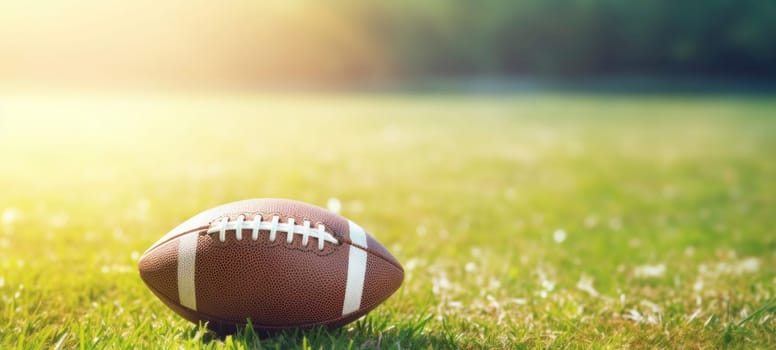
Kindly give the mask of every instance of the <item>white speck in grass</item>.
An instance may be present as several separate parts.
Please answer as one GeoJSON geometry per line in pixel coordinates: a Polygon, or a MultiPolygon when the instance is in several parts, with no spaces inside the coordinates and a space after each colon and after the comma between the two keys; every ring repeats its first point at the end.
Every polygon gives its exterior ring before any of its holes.
{"type": "Polygon", "coordinates": [[[600,295],[597,291],[593,286],[593,278],[585,275],[582,275],[576,286],[579,290],[586,292],[593,297],[597,297],[600,295]]]}
{"type": "Polygon", "coordinates": [[[69,218],[68,214],[61,212],[53,215],[49,218],[49,222],[52,228],[61,228],[68,224],[69,218]]]}
{"type": "Polygon", "coordinates": [[[437,277],[432,278],[432,292],[435,294],[439,294],[443,291],[448,290],[452,288],[452,284],[444,273],[440,273],[437,277]]]}
{"type": "Polygon", "coordinates": [[[120,274],[124,274],[133,272],[133,270],[130,266],[114,264],[112,265],[105,265],[101,267],[101,272],[104,274],[113,273],[120,274]]]}
{"type": "Polygon", "coordinates": [[[666,272],[666,268],[664,264],[658,264],[656,265],[645,265],[637,266],[634,270],[634,276],[642,278],[658,278],[663,276],[666,272]]]}
{"type": "Polygon", "coordinates": [[[487,299],[489,303],[488,306],[492,308],[497,310],[501,309],[501,305],[500,304],[496,299],[496,298],[489,294],[487,295],[486,296],[486,300],[487,299]]]}
{"type": "Polygon", "coordinates": [[[452,300],[447,302],[447,306],[454,309],[459,309],[463,308],[463,303],[459,301],[452,300]]]}
{"type": "Polygon", "coordinates": [[[348,206],[350,211],[355,213],[359,213],[363,211],[364,209],[364,205],[362,201],[358,200],[350,201],[348,206]]]}
{"type": "Polygon", "coordinates": [[[638,310],[634,309],[630,309],[624,316],[623,314],[623,318],[634,321],[638,323],[642,323],[645,322],[645,319],[638,310]]]}
{"type": "Polygon", "coordinates": [[[539,294],[539,295],[542,299],[546,299],[548,295],[547,291],[542,290],[539,294]]]}
{"type": "Polygon", "coordinates": [[[137,251],[132,251],[131,255],[131,259],[134,261],[138,261],[140,256],[140,253],[137,251]]]}
{"type": "Polygon", "coordinates": [[[496,290],[500,288],[501,287],[501,283],[499,280],[495,279],[491,279],[489,280],[489,284],[488,286],[490,290],[496,290]]]}
{"type": "Polygon", "coordinates": [[[691,323],[694,320],[700,315],[702,309],[698,308],[692,314],[687,317],[687,323],[691,323]]]}
{"type": "Polygon", "coordinates": [[[640,305],[641,305],[649,309],[654,313],[658,313],[661,312],[662,308],[658,305],[655,303],[645,299],[640,301],[640,305]]]}
{"type": "Polygon", "coordinates": [[[555,282],[550,281],[545,279],[541,283],[543,289],[549,292],[553,291],[555,286],[555,282]]]}
{"type": "Polygon", "coordinates": [[[416,228],[416,234],[421,237],[426,235],[427,233],[427,228],[423,225],[418,225],[416,228]]]}
{"type": "Polygon", "coordinates": [[[617,231],[622,229],[622,227],[623,227],[621,218],[617,217],[611,217],[609,221],[609,225],[610,229],[615,230],[617,231]]]}
{"type": "Polygon", "coordinates": [[[661,323],[662,315],[660,314],[655,315],[651,314],[649,315],[647,315],[647,317],[646,322],[649,324],[659,324],[661,323]]]}
{"type": "Polygon", "coordinates": [[[598,217],[595,215],[589,215],[585,218],[584,223],[585,227],[591,229],[589,228],[594,228],[598,223],[598,217]]]}
{"type": "Polygon", "coordinates": [[[695,292],[699,292],[703,290],[704,286],[704,284],[703,280],[699,278],[696,281],[693,285],[693,289],[695,292]]]}
{"type": "Polygon", "coordinates": [[[734,265],[734,269],[735,273],[739,274],[746,273],[753,273],[758,271],[760,267],[760,261],[756,258],[751,257],[741,260],[734,265]]]}
{"type": "Polygon", "coordinates": [[[562,229],[558,229],[554,231],[553,236],[553,240],[557,243],[561,243],[565,241],[567,235],[565,231],[562,229]]]}
{"type": "Polygon", "coordinates": [[[484,283],[484,276],[481,274],[477,274],[474,278],[474,285],[480,288],[483,287],[484,283]]]}
{"type": "Polygon", "coordinates": [[[18,218],[20,215],[18,210],[14,208],[7,208],[3,210],[2,217],[2,223],[9,226],[13,224],[18,218]]]}
{"type": "Polygon", "coordinates": [[[718,319],[716,315],[712,314],[704,323],[704,328],[708,327],[711,325],[717,324],[716,323],[718,319]]]}
{"type": "Polygon", "coordinates": [[[0,288],[3,288],[5,285],[5,281],[4,277],[0,277],[0,288]]]}
{"type": "Polygon", "coordinates": [[[64,332],[59,338],[52,348],[55,350],[59,350],[63,348],[64,341],[65,341],[68,336],[68,332],[64,332]]]}
{"type": "Polygon", "coordinates": [[[406,264],[405,263],[405,268],[407,271],[411,271],[415,269],[418,264],[418,260],[413,258],[413,259],[408,260],[406,264]]]}
{"type": "Polygon", "coordinates": [[[467,262],[465,266],[465,271],[469,273],[473,273],[477,271],[477,267],[475,263],[473,262],[467,262]]]}
{"type": "Polygon", "coordinates": [[[19,269],[21,269],[25,267],[25,261],[21,259],[17,259],[16,264],[19,269]]]}
{"type": "Polygon", "coordinates": [[[698,268],[700,274],[706,276],[737,275],[757,272],[760,268],[761,263],[759,259],[753,257],[749,257],[740,260],[728,261],[722,261],[710,267],[705,264],[700,264],[698,268]]]}
{"type": "Polygon", "coordinates": [[[743,319],[747,318],[749,315],[749,313],[745,305],[744,308],[742,308],[739,314],[740,318],[743,319]]]}
{"type": "Polygon", "coordinates": [[[130,238],[130,235],[126,234],[120,227],[115,227],[112,232],[112,237],[118,242],[128,242],[130,238]]]}
{"type": "Polygon", "coordinates": [[[690,257],[694,255],[695,250],[693,246],[689,246],[685,248],[684,252],[685,256],[686,256],[690,257]]]}
{"type": "Polygon", "coordinates": [[[766,314],[766,315],[762,317],[758,323],[761,326],[768,324],[769,321],[772,316],[772,314],[766,314]]]}
{"type": "Polygon", "coordinates": [[[481,257],[482,255],[482,250],[478,247],[475,246],[470,249],[470,252],[473,257],[481,257]]]}
{"type": "Polygon", "coordinates": [[[327,200],[327,206],[328,210],[334,213],[339,214],[341,211],[341,203],[339,199],[332,197],[327,200]]]}

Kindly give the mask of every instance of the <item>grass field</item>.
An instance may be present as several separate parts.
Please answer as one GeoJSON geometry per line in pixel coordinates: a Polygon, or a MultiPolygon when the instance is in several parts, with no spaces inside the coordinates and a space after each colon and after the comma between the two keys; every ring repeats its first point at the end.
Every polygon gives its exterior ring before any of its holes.
{"type": "Polygon", "coordinates": [[[547,95],[243,95],[38,94],[6,92],[0,100],[0,349],[55,348],[352,348],[775,348],[776,338],[776,100],[770,97],[547,95]],[[343,215],[361,224],[390,249],[406,268],[405,284],[393,297],[363,319],[341,329],[291,332],[260,340],[250,331],[220,339],[178,317],[151,294],[137,275],[138,255],[172,227],[199,211],[225,202],[254,197],[286,197],[321,205],[338,201],[343,215]]]}

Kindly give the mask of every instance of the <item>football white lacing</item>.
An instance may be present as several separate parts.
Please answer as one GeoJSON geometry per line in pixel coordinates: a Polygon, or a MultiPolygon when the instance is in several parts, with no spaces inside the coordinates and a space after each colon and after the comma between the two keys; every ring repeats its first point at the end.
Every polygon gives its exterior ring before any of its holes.
{"type": "Polygon", "coordinates": [[[303,221],[303,225],[295,225],[295,218],[288,218],[287,223],[279,223],[279,216],[273,216],[271,221],[263,221],[261,216],[257,215],[250,221],[245,221],[245,215],[240,215],[236,221],[229,221],[229,217],[225,217],[218,221],[212,222],[206,233],[211,234],[218,233],[219,240],[223,243],[226,239],[226,231],[235,231],[236,240],[242,240],[243,236],[242,231],[248,229],[252,230],[251,239],[255,241],[258,239],[259,231],[269,231],[269,240],[274,242],[278,231],[286,233],[286,241],[289,245],[293,242],[294,234],[302,235],[302,246],[308,246],[309,236],[318,239],[318,250],[324,250],[324,242],[339,243],[331,234],[325,231],[324,225],[318,224],[317,228],[310,228],[311,223],[307,220],[303,221]]]}

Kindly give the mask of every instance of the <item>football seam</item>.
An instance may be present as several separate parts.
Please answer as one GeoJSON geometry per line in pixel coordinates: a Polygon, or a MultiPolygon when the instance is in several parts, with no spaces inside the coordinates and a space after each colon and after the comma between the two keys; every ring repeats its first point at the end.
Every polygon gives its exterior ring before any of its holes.
{"type": "Polygon", "coordinates": [[[158,242],[146,250],[143,254],[143,256],[147,254],[153,250],[169,242],[182,236],[193,232],[197,232],[207,228],[207,226],[201,226],[194,229],[188,230],[170,237],[170,238],[164,241],[160,242],[158,242]]]}
{"type": "MultiPolygon", "coordinates": [[[[251,238],[243,239],[244,243],[240,243],[245,245],[258,245],[264,243],[269,243],[266,248],[274,248],[281,247],[285,249],[301,252],[315,254],[319,256],[328,256],[334,254],[337,248],[321,251],[316,248],[310,247],[291,245],[287,244],[284,240],[277,240],[274,242],[268,240],[264,241],[259,240],[253,241],[251,238]]],[[[215,239],[212,247],[219,249],[226,249],[229,245],[236,244],[241,241],[225,243],[215,239]]],[[[340,244],[334,246],[340,246],[340,244]]]]}
{"type": "MultiPolygon", "coordinates": [[[[363,247],[359,245],[355,244],[349,239],[344,238],[342,234],[332,234],[339,238],[343,243],[357,247],[385,261],[391,265],[404,272],[403,267],[399,264],[395,263],[389,259],[378,252],[368,247],[363,247]]],[[[195,232],[201,231],[207,229],[209,225],[207,226],[201,226],[197,228],[186,231],[175,235],[164,241],[154,245],[144,252],[143,255],[145,255],[156,248],[179,237],[190,233],[195,232]]],[[[290,249],[289,246],[285,248],[290,249]]],[[[279,244],[278,246],[284,246],[279,244]]],[[[305,249],[300,251],[306,251],[305,249]]]]}
{"type": "MultiPolygon", "coordinates": [[[[209,225],[207,226],[201,226],[197,228],[186,231],[175,235],[164,241],[159,242],[146,250],[142,255],[143,257],[153,250],[167,243],[187,234],[194,232],[200,232],[204,231],[208,229],[209,225]]],[[[311,248],[305,249],[301,249],[297,247],[286,244],[282,244],[282,242],[274,243],[270,247],[279,247],[281,246],[287,249],[314,253],[320,256],[326,256],[331,254],[334,252],[322,253],[321,251],[317,251],[311,248]]],[[[344,242],[351,242],[346,240],[338,234],[331,234],[344,242]]],[[[334,246],[341,246],[341,244],[334,244],[334,246]]]]}
{"type": "Polygon", "coordinates": [[[246,221],[246,214],[242,213],[234,220],[228,215],[210,222],[207,232],[208,235],[212,235],[218,232],[220,241],[225,242],[226,231],[234,232],[238,240],[242,240],[244,230],[251,230],[251,239],[255,241],[258,239],[258,233],[262,231],[269,231],[270,241],[275,241],[277,232],[285,233],[286,239],[289,244],[299,235],[303,237],[302,240],[304,246],[307,247],[310,238],[317,240],[317,245],[319,250],[323,250],[326,242],[337,244],[339,243],[334,234],[326,231],[326,225],[322,222],[304,217],[300,220],[294,217],[286,217],[286,222],[280,222],[281,214],[262,215],[261,213],[253,214],[253,219],[246,221]],[[264,220],[264,216],[268,218],[271,216],[272,220],[264,220]]]}

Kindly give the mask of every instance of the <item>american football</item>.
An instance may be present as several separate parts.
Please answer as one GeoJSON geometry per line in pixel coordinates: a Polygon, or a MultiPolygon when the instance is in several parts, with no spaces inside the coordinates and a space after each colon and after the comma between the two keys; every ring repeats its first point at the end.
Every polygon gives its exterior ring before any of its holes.
{"type": "Polygon", "coordinates": [[[344,325],[361,317],[384,301],[400,287],[404,277],[403,267],[381,244],[357,224],[327,210],[305,203],[282,199],[252,199],[231,203],[208,209],[177,226],[155,243],[141,256],[138,267],[143,281],[162,302],[186,319],[195,323],[206,323],[211,329],[229,332],[245,326],[249,322],[257,330],[268,331],[319,326],[336,327],[344,325]]]}
{"type": "Polygon", "coordinates": [[[0,349],[193,349],[197,350],[318,349],[776,349],[776,0],[636,1],[598,0],[293,1],[91,0],[0,1],[0,349]]]}

